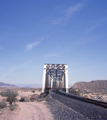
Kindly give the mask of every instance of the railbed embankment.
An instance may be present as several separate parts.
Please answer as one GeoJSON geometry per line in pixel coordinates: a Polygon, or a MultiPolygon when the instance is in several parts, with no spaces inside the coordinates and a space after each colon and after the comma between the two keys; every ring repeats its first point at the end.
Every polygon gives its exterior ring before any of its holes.
{"type": "Polygon", "coordinates": [[[98,106],[88,103],[87,103],[83,101],[77,100],[73,98],[71,98],[64,96],[51,92],[46,98],[47,104],[51,111],[54,116],[54,119],[57,120],[66,120],[64,119],[69,120],[90,120],[88,119],[95,120],[107,120],[107,109],[106,109],[102,107],[98,106]]]}

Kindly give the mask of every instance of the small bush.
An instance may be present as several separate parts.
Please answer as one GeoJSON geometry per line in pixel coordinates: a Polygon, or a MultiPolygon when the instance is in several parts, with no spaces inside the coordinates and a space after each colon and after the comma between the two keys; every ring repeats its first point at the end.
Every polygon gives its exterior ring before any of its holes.
{"type": "Polygon", "coordinates": [[[80,96],[80,91],[76,91],[75,89],[70,89],[69,93],[70,93],[80,96]]]}
{"type": "Polygon", "coordinates": [[[25,101],[25,97],[20,97],[22,98],[18,101],[23,102],[25,101]]]}
{"type": "Polygon", "coordinates": [[[32,92],[35,93],[34,89],[32,92]]]}
{"type": "Polygon", "coordinates": [[[7,97],[7,101],[8,101],[11,106],[12,104],[12,103],[16,98],[17,95],[18,97],[18,93],[16,91],[12,91],[9,89],[5,90],[7,91],[1,92],[1,96],[6,97],[7,97]]]}
{"type": "Polygon", "coordinates": [[[0,108],[3,108],[7,106],[7,103],[5,101],[1,101],[0,104],[0,108]]]}
{"type": "Polygon", "coordinates": [[[29,97],[25,97],[27,96],[23,97],[23,95],[19,101],[22,102],[30,102],[30,101],[29,97]]]}
{"type": "Polygon", "coordinates": [[[15,108],[15,106],[11,105],[9,106],[10,110],[14,110],[15,108]]]}

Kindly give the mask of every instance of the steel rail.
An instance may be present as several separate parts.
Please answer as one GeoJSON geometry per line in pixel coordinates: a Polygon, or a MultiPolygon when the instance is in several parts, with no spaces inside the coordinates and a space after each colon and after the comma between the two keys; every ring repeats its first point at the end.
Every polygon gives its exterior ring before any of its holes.
{"type": "Polygon", "coordinates": [[[82,97],[69,93],[64,92],[60,90],[56,91],[52,90],[54,92],[57,94],[58,94],[68,97],[76,99],[82,101],[86,102],[99,106],[106,108],[107,108],[107,103],[105,102],[95,100],[87,98],[82,97]]]}

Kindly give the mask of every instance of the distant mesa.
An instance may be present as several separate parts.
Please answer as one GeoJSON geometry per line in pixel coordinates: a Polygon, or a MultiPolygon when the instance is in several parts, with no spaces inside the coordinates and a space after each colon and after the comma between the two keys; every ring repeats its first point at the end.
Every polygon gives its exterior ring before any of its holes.
{"type": "Polygon", "coordinates": [[[41,88],[43,86],[39,84],[14,84],[19,87],[30,88],[41,88]]]}
{"type": "Polygon", "coordinates": [[[15,85],[11,84],[0,82],[0,87],[18,87],[31,88],[41,88],[42,85],[36,84],[13,84],[15,85]]]}
{"type": "Polygon", "coordinates": [[[78,82],[74,84],[71,88],[73,89],[77,89],[81,91],[85,91],[84,90],[91,92],[101,92],[103,90],[107,90],[107,80],[94,80],[96,81],[86,82],[78,82]]]}
{"type": "Polygon", "coordinates": [[[0,87],[18,87],[16,86],[11,84],[0,82],[0,87]]]}

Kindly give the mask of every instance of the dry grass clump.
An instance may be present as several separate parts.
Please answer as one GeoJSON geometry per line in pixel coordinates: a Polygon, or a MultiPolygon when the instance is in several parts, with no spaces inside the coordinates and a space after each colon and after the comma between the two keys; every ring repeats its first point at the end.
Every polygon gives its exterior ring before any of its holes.
{"type": "Polygon", "coordinates": [[[0,101],[0,108],[3,108],[7,106],[7,103],[4,101],[0,101]]]}
{"type": "Polygon", "coordinates": [[[15,109],[15,106],[14,105],[10,105],[9,107],[11,111],[15,109]]]}

